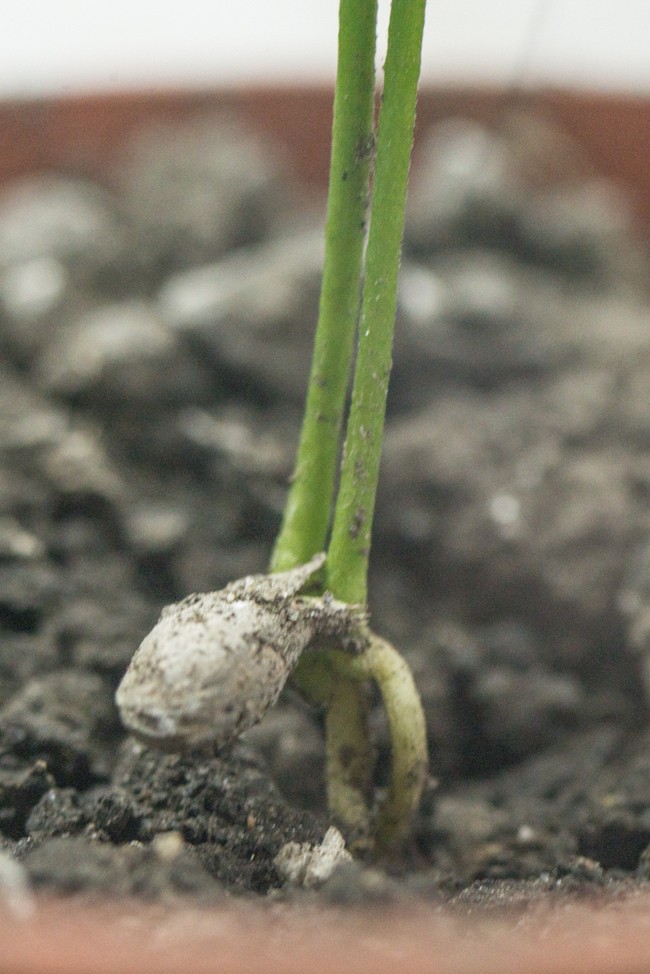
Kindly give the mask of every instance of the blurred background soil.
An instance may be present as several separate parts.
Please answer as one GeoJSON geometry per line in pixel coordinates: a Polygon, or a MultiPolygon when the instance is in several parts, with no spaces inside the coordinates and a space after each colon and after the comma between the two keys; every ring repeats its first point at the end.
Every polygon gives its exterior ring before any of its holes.
{"type": "MultiPolygon", "coordinates": [[[[430,782],[403,855],[389,864],[343,863],[317,891],[289,887],[273,860],[289,841],[318,843],[326,832],[323,720],[292,692],[231,750],[200,759],[156,755],[124,736],[113,701],[114,690],[135,649],[165,604],[266,568],[293,463],[316,323],[325,197],[299,181],[274,144],[227,115],[147,128],[127,143],[102,181],[63,168],[8,181],[0,193],[0,887],[18,883],[59,892],[134,893],[158,901],[185,895],[209,902],[234,893],[361,903],[426,897],[455,903],[528,902],[550,894],[641,888],[650,876],[650,283],[648,260],[626,192],[597,173],[561,129],[515,107],[490,127],[460,117],[422,128],[412,172],[370,590],[373,628],[394,641],[412,665],[426,711],[431,757],[430,782]]],[[[371,710],[378,794],[386,785],[389,753],[385,719],[376,699],[371,710]]]]}

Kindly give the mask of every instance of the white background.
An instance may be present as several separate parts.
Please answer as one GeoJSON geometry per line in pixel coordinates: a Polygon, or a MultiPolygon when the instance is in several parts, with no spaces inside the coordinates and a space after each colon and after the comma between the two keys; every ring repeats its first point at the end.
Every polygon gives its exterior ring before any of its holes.
{"type": "MultiPolygon", "coordinates": [[[[314,81],[333,80],[336,60],[337,0],[65,0],[0,0],[0,97],[184,86],[205,86],[276,81],[314,81]]],[[[429,81],[568,85],[594,89],[650,93],[650,0],[428,0],[423,75],[429,81]]],[[[380,0],[381,25],[387,22],[388,0],[380,0]]]]}

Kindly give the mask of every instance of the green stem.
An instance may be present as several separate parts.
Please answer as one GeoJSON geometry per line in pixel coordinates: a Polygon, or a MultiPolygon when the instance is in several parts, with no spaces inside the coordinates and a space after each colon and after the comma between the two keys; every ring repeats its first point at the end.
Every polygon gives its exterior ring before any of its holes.
{"type": "Polygon", "coordinates": [[[317,652],[302,656],[292,675],[292,682],[315,704],[326,707],[326,773],[328,809],[357,843],[368,837],[369,830],[368,800],[372,763],[367,727],[367,696],[363,686],[356,677],[351,679],[349,674],[337,672],[327,653],[317,652]]]}
{"type": "Polygon", "coordinates": [[[367,571],[387,393],[392,361],[392,341],[407,183],[413,133],[426,0],[392,0],[382,105],[379,119],[371,217],[366,260],[357,360],[341,477],[327,562],[327,585],[335,597],[349,603],[365,604],[367,599],[367,571]]]}
{"type": "Polygon", "coordinates": [[[271,559],[271,571],[287,570],[306,562],[316,553],[325,549],[331,515],[335,476],[343,414],[349,378],[358,308],[373,137],[377,0],[341,0],[339,11],[339,40],[323,276],[318,323],[306,406],[294,477],[285,509],[284,519],[271,559]]]}
{"type": "Polygon", "coordinates": [[[346,675],[332,674],[332,692],[326,712],[326,749],[328,809],[339,823],[346,828],[347,838],[357,842],[367,840],[370,824],[369,806],[370,780],[373,766],[367,724],[367,695],[366,688],[346,675]]]}
{"type": "MultiPolygon", "coordinates": [[[[357,309],[372,137],[376,0],[340,0],[339,63],[336,90],[324,276],[313,364],[294,480],[270,570],[291,569],[325,547],[331,512],[337,453],[351,359],[357,309]]],[[[379,130],[373,202],[362,304],[357,364],[340,486],[326,567],[328,588],[340,600],[365,606],[369,549],[391,356],[399,261],[426,0],[393,0],[379,130]]],[[[323,650],[304,655],[293,672],[294,683],[315,702],[326,706],[328,803],[332,813],[361,839],[369,828],[368,790],[371,765],[364,683],[373,678],[379,686],[389,722],[392,752],[391,785],[375,825],[376,850],[387,851],[401,839],[421,795],[427,764],[426,726],[418,694],[407,664],[387,642],[365,631],[367,647],[358,657],[339,650],[323,650]]]]}

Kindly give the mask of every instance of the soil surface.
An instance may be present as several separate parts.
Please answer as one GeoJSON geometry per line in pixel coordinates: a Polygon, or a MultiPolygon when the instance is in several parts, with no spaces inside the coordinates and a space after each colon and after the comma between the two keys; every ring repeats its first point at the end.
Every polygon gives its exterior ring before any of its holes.
{"type": "MultiPolygon", "coordinates": [[[[324,202],[306,199],[277,154],[229,120],[145,133],[104,187],[76,174],[46,174],[3,190],[0,209],[0,893],[19,888],[214,901],[233,894],[351,904],[401,902],[417,897],[458,904],[527,904],[542,897],[640,889],[650,880],[650,277],[622,196],[593,173],[562,135],[527,117],[511,116],[493,133],[459,120],[433,130],[414,161],[370,591],[372,627],[397,645],[413,667],[426,712],[431,758],[430,781],[403,853],[390,862],[344,861],[326,881],[309,890],[286,881],[274,860],[286,842],[320,843],[326,832],[323,719],[288,688],[275,708],[232,747],[201,758],[157,754],[125,735],[112,697],[126,665],[166,604],[266,569],[293,463],[316,320],[324,202]]],[[[387,785],[387,725],[377,699],[371,712],[378,793],[387,785]]]]}

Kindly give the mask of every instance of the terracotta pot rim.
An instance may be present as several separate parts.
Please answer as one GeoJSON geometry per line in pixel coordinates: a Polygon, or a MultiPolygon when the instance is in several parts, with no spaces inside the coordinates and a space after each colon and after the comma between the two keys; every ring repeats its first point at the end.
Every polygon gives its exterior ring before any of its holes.
{"type": "Polygon", "coordinates": [[[568,900],[537,906],[525,913],[478,910],[462,917],[441,907],[419,906],[355,910],[274,903],[261,906],[238,902],[206,909],[181,902],[159,907],[132,900],[89,904],[51,897],[39,897],[34,915],[22,920],[0,912],[2,970],[14,974],[77,974],[165,974],[190,970],[194,974],[217,970],[222,974],[247,971],[269,974],[329,974],[334,972],[392,974],[434,971],[438,974],[551,974],[561,971],[583,974],[647,971],[650,930],[650,893],[641,893],[617,901],[584,903],[568,900]]]}

